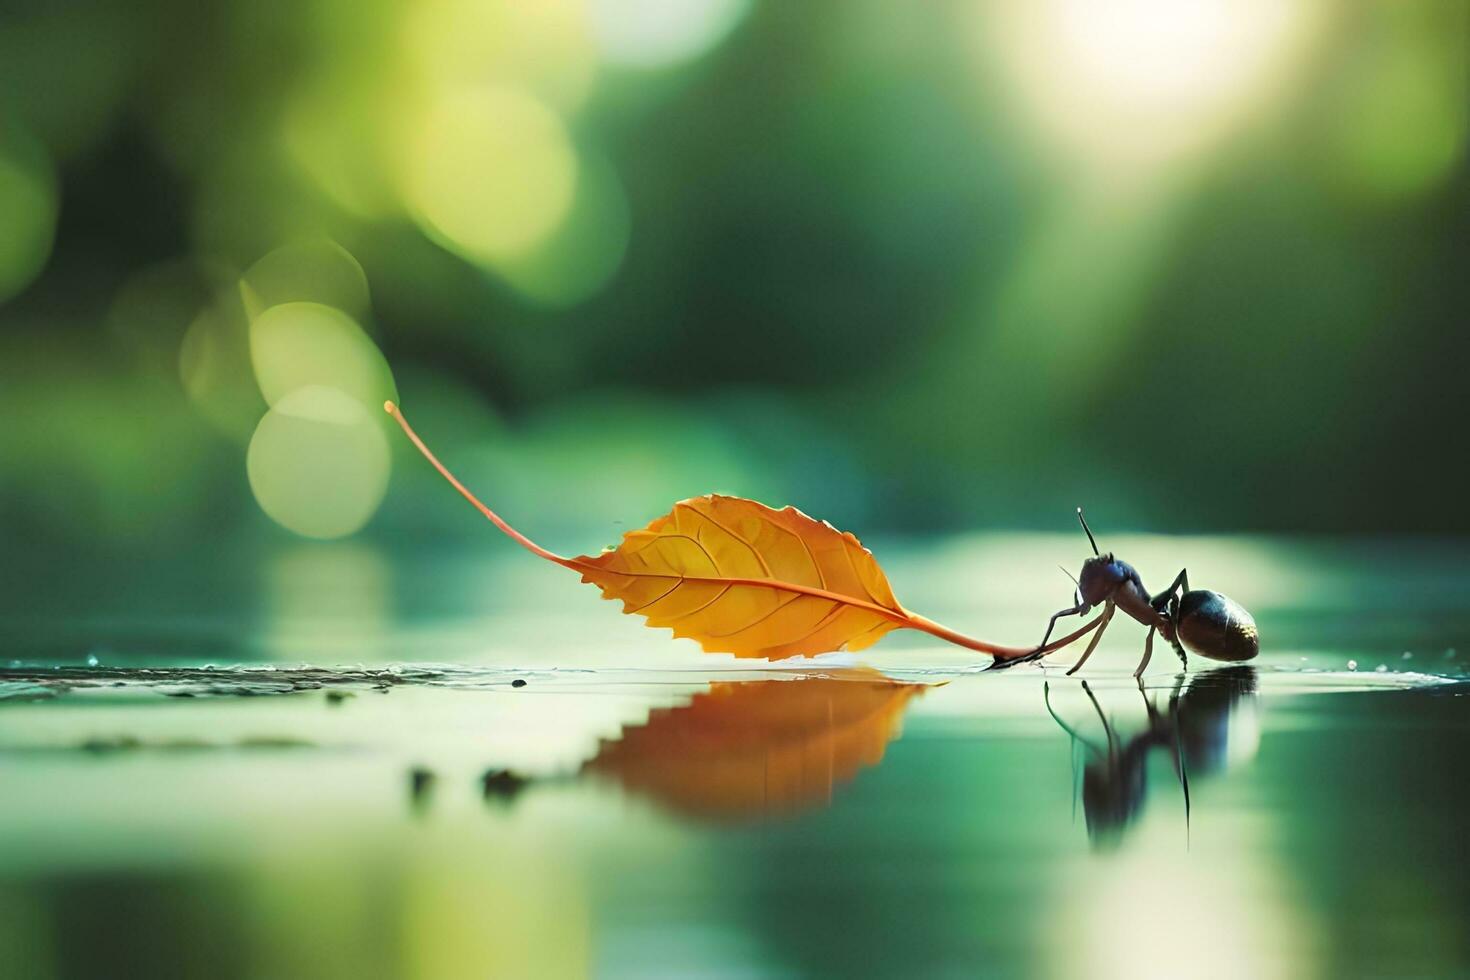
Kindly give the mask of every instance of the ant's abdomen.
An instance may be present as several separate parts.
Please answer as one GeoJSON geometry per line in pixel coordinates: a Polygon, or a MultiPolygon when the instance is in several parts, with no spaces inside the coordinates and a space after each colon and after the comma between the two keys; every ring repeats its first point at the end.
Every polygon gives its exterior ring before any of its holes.
{"type": "Polygon", "coordinates": [[[1187,649],[1201,656],[1216,660],[1236,662],[1253,659],[1259,653],[1259,633],[1253,617],[1240,605],[1224,595],[1205,590],[1187,592],[1180,602],[1177,635],[1187,649]]]}

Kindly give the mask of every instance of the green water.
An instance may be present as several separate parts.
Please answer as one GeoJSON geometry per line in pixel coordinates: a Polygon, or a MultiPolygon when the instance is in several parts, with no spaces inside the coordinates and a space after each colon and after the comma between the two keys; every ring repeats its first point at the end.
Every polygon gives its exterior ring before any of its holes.
{"type": "MultiPolygon", "coordinates": [[[[1462,548],[1424,543],[1141,538],[1110,543],[1162,586],[1187,554],[1193,583],[1226,591],[1256,613],[1265,641],[1261,659],[1223,672],[1156,653],[1143,693],[1131,680],[1143,630],[1120,620],[1082,674],[1067,679],[1061,665],[984,674],[972,655],[898,633],[872,651],[776,668],[716,658],[642,627],[564,572],[519,555],[395,555],[363,545],[307,546],[225,562],[208,555],[145,568],[104,562],[16,585],[0,624],[0,849],[0,977],[1190,977],[1458,976],[1470,973],[1470,843],[1461,809],[1470,803],[1470,715],[1462,548]]],[[[979,537],[875,547],[901,598],[915,610],[993,640],[1025,643],[1071,592],[1055,565],[1077,558],[1071,538],[979,537]]]]}

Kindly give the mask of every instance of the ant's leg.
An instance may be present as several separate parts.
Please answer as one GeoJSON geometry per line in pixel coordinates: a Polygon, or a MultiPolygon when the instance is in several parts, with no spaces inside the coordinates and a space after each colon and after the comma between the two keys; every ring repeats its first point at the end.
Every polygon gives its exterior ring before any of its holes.
{"type": "Polygon", "coordinates": [[[1112,601],[1108,601],[1102,614],[1097,628],[1083,655],[1066,673],[1070,676],[1080,669],[1097,647],[1114,613],[1116,606],[1112,601]]]}
{"type": "MultiPolygon", "coordinates": [[[[1188,665],[1186,652],[1179,638],[1179,615],[1181,603],[1178,598],[1171,597],[1169,601],[1166,616],[1172,628],[1169,632],[1168,638],[1174,651],[1181,661],[1182,669],[1187,673],[1188,665]]],[[[1187,589],[1187,579],[1184,587],[1187,589]]]]}
{"type": "Polygon", "coordinates": [[[1162,610],[1166,604],[1168,599],[1172,596],[1182,587],[1184,592],[1190,591],[1188,582],[1187,569],[1182,569],[1172,584],[1165,590],[1152,597],[1151,604],[1155,609],[1162,610]]]}
{"type": "Polygon", "coordinates": [[[1086,615],[1093,608],[1088,604],[1082,601],[1075,592],[1076,603],[1073,607],[1061,610],[1052,615],[1043,639],[1037,648],[1038,651],[1046,646],[1053,631],[1057,620],[1062,617],[1073,615],[1086,615]]]}
{"type": "Polygon", "coordinates": [[[1156,631],[1156,627],[1150,627],[1149,631],[1146,637],[1144,655],[1133,676],[1137,679],[1141,677],[1152,657],[1152,650],[1154,635],[1156,631]]]}

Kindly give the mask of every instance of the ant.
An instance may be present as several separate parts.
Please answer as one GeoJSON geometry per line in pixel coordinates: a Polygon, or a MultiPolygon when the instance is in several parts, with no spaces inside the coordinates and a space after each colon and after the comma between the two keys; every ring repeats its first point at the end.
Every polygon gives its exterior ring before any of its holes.
{"type": "Polygon", "coordinates": [[[1025,659],[1035,658],[1046,645],[1059,617],[1087,614],[1096,604],[1105,606],[1098,626],[1082,657],[1066,672],[1069,676],[1079,670],[1095,650],[1117,607],[1148,628],[1143,657],[1132,676],[1139,679],[1150,661],[1156,631],[1170,643],[1187,671],[1186,649],[1213,660],[1237,662],[1253,659],[1259,651],[1259,635],[1254,619],[1242,606],[1225,596],[1209,590],[1191,591],[1186,570],[1182,570],[1167,589],[1150,597],[1136,569],[1110,553],[1101,555],[1080,506],[1076,513],[1095,555],[1085,560],[1079,577],[1075,577],[1074,605],[1053,614],[1037,652],[1025,659]]]}

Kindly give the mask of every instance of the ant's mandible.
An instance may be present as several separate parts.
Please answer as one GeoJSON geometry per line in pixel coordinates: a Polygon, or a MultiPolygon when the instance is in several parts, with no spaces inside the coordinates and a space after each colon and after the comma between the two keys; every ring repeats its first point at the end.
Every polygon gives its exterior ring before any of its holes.
{"type": "Polygon", "coordinates": [[[1038,650],[1046,646],[1058,618],[1071,615],[1086,615],[1095,605],[1104,605],[1101,621],[1085,652],[1067,674],[1075,673],[1094,652],[1117,607],[1148,628],[1142,660],[1133,675],[1140,678],[1151,658],[1155,631],[1171,644],[1187,671],[1186,649],[1213,660],[1237,662],[1253,659],[1259,651],[1259,634],[1253,617],[1239,604],[1219,593],[1205,590],[1190,591],[1187,570],[1182,570],[1166,590],[1150,597],[1135,568],[1111,554],[1101,554],[1079,506],[1078,517],[1095,554],[1086,560],[1077,579],[1073,606],[1054,613],[1038,650]]]}

